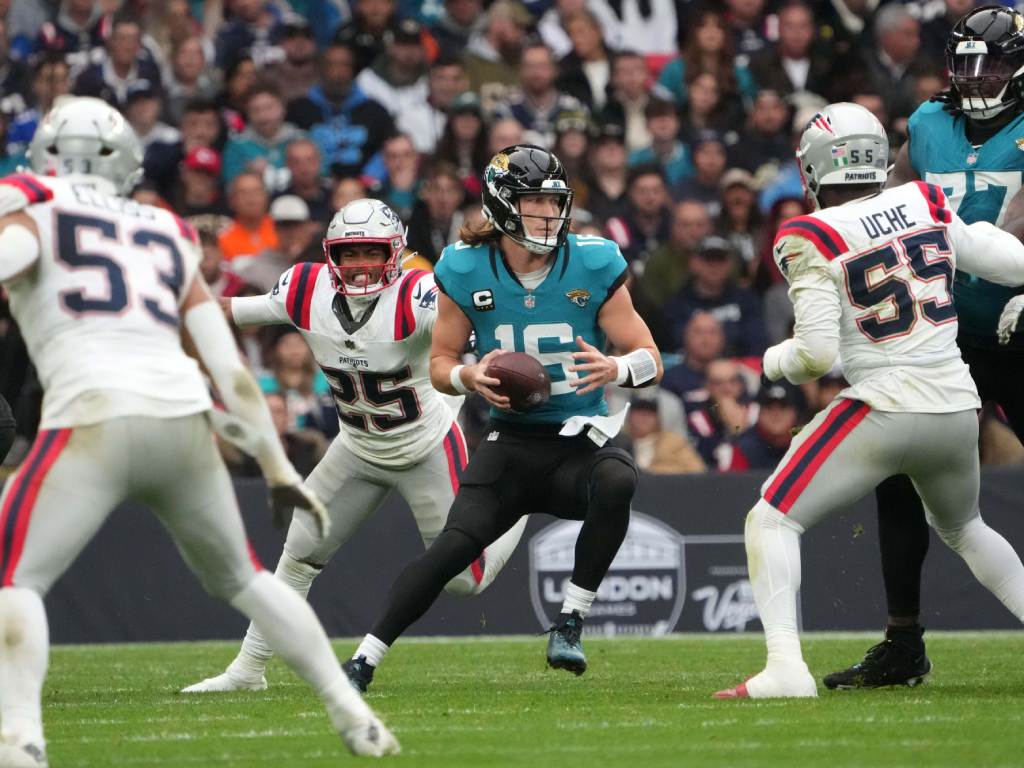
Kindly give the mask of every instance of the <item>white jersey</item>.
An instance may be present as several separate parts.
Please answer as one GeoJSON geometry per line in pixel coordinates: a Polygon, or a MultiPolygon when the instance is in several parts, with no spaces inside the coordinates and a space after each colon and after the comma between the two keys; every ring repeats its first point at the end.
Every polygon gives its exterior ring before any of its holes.
{"type": "Polygon", "coordinates": [[[775,239],[774,256],[789,285],[796,316],[795,337],[766,351],[764,368],[769,377],[784,375],[796,384],[824,374],[838,350],[849,386],[841,395],[860,400],[881,411],[942,413],[981,407],[977,390],[956,344],[957,318],[952,296],[954,270],[959,268],[993,282],[1013,286],[1024,284],[1024,247],[1016,238],[986,222],[967,225],[947,206],[941,187],[915,181],[875,195],[784,222],[775,239]]]}
{"type": "Polygon", "coordinates": [[[7,283],[11,311],[20,328],[44,391],[41,425],[43,429],[83,426],[123,416],[182,417],[210,409],[210,396],[197,363],[183,352],[179,330],[179,308],[198,270],[200,256],[194,231],[171,212],[98,191],[84,176],[75,180],[19,174],[0,179],[0,215],[23,210],[36,222],[40,240],[39,258],[28,271],[7,283]]]}
{"type": "Polygon", "coordinates": [[[462,399],[440,394],[429,381],[429,359],[432,329],[436,318],[437,289],[432,274],[423,270],[408,270],[394,283],[379,293],[372,308],[356,322],[345,312],[344,301],[333,287],[329,270],[322,263],[302,263],[286,271],[268,295],[232,299],[232,314],[238,325],[289,323],[299,330],[330,383],[344,437],[354,454],[376,465],[399,468],[419,462],[446,439],[462,399]]]}

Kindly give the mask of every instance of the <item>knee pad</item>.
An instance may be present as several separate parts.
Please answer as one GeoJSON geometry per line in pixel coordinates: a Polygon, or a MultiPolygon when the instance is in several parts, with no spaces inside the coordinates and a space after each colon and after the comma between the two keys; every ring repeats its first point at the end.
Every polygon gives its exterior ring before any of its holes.
{"type": "Polygon", "coordinates": [[[637,485],[639,474],[632,456],[624,449],[613,447],[603,447],[596,452],[592,461],[589,476],[589,488],[592,497],[595,493],[625,499],[627,504],[637,485]]]}
{"type": "Polygon", "coordinates": [[[305,596],[308,592],[313,579],[320,574],[323,566],[301,561],[293,557],[285,550],[281,556],[276,569],[275,575],[294,590],[305,596]]]}

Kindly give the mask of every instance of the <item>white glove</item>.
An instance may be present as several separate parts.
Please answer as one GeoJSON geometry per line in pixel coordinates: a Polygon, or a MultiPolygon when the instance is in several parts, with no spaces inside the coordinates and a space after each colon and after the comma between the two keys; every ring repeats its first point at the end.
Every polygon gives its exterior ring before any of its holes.
{"type": "Polygon", "coordinates": [[[1013,297],[1008,301],[1003,310],[998,322],[997,333],[1000,344],[1004,345],[1008,344],[1017,326],[1021,314],[1024,309],[1024,294],[1013,297]]]}

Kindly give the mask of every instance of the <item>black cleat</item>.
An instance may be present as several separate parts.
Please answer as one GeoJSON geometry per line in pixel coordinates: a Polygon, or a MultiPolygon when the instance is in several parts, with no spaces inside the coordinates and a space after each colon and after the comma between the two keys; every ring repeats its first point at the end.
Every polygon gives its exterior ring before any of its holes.
{"type": "Polygon", "coordinates": [[[833,673],[823,678],[826,688],[845,690],[863,688],[869,689],[890,686],[901,686],[913,687],[924,683],[932,668],[932,664],[926,654],[923,639],[923,629],[918,628],[908,631],[894,631],[889,627],[884,641],[870,648],[867,652],[864,660],[842,671],[833,673]]]}
{"type": "Polygon", "coordinates": [[[342,665],[342,669],[354,687],[362,693],[366,692],[373,679],[375,667],[367,662],[366,656],[361,656],[345,661],[342,665]]]}
{"type": "Polygon", "coordinates": [[[547,661],[549,666],[555,669],[565,669],[579,676],[586,672],[587,664],[582,645],[581,637],[583,625],[583,619],[576,610],[569,614],[560,614],[561,623],[554,626],[549,630],[549,640],[547,650],[547,661]]]}

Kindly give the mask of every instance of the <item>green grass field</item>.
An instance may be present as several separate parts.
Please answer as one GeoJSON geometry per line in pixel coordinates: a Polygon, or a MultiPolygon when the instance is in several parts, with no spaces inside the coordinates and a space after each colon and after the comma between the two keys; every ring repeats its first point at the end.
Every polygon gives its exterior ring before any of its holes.
{"type": "MultiPolygon", "coordinates": [[[[368,698],[403,743],[403,754],[391,761],[416,767],[549,766],[855,766],[1019,766],[1024,764],[1024,713],[1022,707],[1024,633],[934,633],[927,638],[936,669],[928,685],[915,689],[833,693],[821,688],[818,701],[716,702],[709,694],[761,669],[764,648],[759,635],[586,641],[591,670],[580,679],[544,668],[544,638],[450,642],[404,641],[389,655],[368,698]]],[[[125,766],[329,766],[351,761],[311,692],[278,660],[271,665],[268,692],[187,697],[176,692],[180,687],[223,669],[238,647],[235,643],[55,647],[43,705],[53,768],[125,766]]],[[[816,677],[861,655],[874,636],[816,635],[804,642],[808,662],[816,677]]],[[[353,642],[338,642],[339,654],[352,651],[353,642]]]]}

